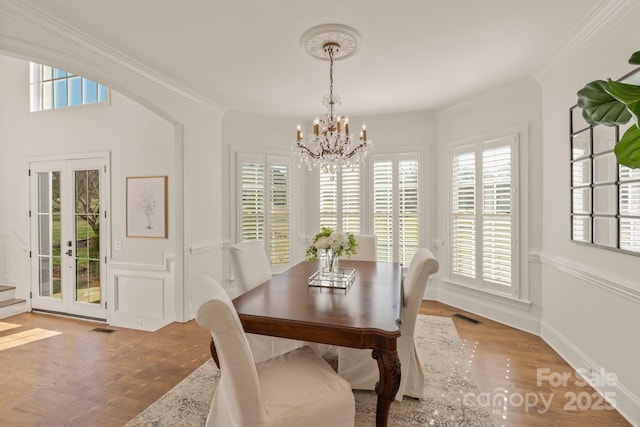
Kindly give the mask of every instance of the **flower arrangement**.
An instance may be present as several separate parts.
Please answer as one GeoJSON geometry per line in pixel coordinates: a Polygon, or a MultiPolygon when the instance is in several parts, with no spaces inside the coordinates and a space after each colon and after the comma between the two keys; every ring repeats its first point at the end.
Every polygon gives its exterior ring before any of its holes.
{"type": "Polygon", "coordinates": [[[358,244],[353,233],[334,232],[331,228],[326,227],[322,227],[321,231],[314,236],[313,244],[308,247],[305,259],[309,261],[318,259],[318,251],[321,250],[326,251],[330,250],[332,252],[332,256],[337,257],[344,255],[350,256],[356,254],[358,249],[358,244]]]}

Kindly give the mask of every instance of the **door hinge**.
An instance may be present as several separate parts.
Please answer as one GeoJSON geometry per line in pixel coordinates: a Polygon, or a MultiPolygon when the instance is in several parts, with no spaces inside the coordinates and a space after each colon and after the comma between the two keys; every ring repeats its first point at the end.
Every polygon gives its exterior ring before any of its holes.
{"type": "Polygon", "coordinates": [[[32,211],[30,209],[28,212],[28,216],[30,219],[32,215],[32,211]]]}
{"type": "Polygon", "coordinates": [[[28,169],[28,174],[29,178],[31,175],[31,171],[32,170],[28,169]]]}
{"type": "Polygon", "coordinates": [[[104,167],[104,173],[108,172],[107,171],[106,165],[102,166],[104,167]]]}
{"type": "Polygon", "coordinates": [[[104,218],[107,219],[107,212],[105,209],[104,214],[104,218]]]}
{"type": "Polygon", "coordinates": [[[32,291],[30,291],[29,294],[29,299],[32,299],[32,291]]]}
{"type": "Polygon", "coordinates": [[[109,302],[105,301],[105,310],[108,309],[108,303],[109,302]]]}
{"type": "Polygon", "coordinates": [[[104,259],[104,263],[107,264],[107,256],[105,256],[104,259]]]}
{"type": "Polygon", "coordinates": [[[29,251],[29,258],[32,258],[32,251],[29,251]]]}

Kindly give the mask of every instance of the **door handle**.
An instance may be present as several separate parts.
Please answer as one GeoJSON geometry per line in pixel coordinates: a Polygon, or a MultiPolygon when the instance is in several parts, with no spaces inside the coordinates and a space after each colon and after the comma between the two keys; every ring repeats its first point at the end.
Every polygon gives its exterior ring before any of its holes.
{"type": "Polygon", "coordinates": [[[66,253],[67,254],[65,255],[72,256],[72,251],[70,248],[66,253]]]}

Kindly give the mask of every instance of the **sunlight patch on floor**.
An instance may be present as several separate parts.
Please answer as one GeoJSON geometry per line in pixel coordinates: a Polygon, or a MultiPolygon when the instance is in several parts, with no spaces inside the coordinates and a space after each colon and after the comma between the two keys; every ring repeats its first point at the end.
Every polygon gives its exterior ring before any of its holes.
{"type": "Polygon", "coordinates": [[[4,322],[0,322],[0,332],[12,329],[19,327],[23,326],[21,325],[4,322]]]}
{"type": "Polygon", "coordinates": [[[47,330],[45,329],[36,328],[33,329],[17,333],[2,337],[0,337],[0,351],[37,341],[57,335],[61,334],[61,332],[47,330]]]}

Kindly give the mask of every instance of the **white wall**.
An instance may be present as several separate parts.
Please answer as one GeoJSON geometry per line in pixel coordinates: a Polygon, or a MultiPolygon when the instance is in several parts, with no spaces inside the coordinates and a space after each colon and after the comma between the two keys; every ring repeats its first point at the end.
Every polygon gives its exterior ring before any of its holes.
{"type": "Polygon", "coordinates": [[[542,82],[544,121],[543,144],[543,235],[541,284],[543,300],[542,325],[542,337],[576,368],[591,368],[595,373],[602,369],[617,376],[617,385],[608,389],[614,392],[619,410],[636,425],[640,424],[640,338],[637,328],[640,323],[640,261],[639,257],[570,242],[569,141],[568,108],[576,103],[576,92],[589,82],[596,79],[617,78],[633,69],[626,61],[638,49],[637,24],[640,19],[640,9],[637,5],[617,21],[608,23],[607,28],[595,40],[590,40],[564,60],[553,75],[542,82]]]}
{"type": "MultiPolygon", "coordinates": [[[[222,109],[214,102],[143,66],[134,59],[105,48],[92,38],[61,23],[35,8],[16,2],[0,3],[0,54],[43,63],[75,72],[105,85],[154,112],[173,126],[173,163],[175,182],[170,182],[170,200],[174,200],[176,208],[174,218],[175,237],[173,251],[176,260],[166,257],[161,264],[150,265],[145,273],[174,277],[175,284],[172,296],[166,292],[161,302],[163,313],[162,320],[147,316],[151,323],[143,328],[157,328],[164,322],[189,320],[194,314],[188,299],[190,278],[199,274],[207,274],[217,279],[221,278],[222,225],[220,204],[222,183],[220,154],[222,109]]],[[[125,325],[138,326],[141,320],[134,315],[125,325]]],[[[12,254],[22,257],[18,250],[12,250],[12,254]]]]}
{"type": "MultiPolygon", "coordinates": [[[[3,77],[0,82],[0,91],[4,94],[0,100],[0,170],[1,175],[0,188],[5,201],[13,201],[3,204],[0,226],[2,234],[9,237],[11,259],[4,273],[17,287],[17,295],[25,299],[30,289],[29,261],[28,256],[30,237],[29,221],[26,213],[30,209],[28,169],[29,162],[63,157],[82,156],[88,153],[105,152],[110,153],[110,205],[105,205],[111,227],[107,238],[112,247],[106,247],[111,272],[105,285],[109,290],[118,284],[117,270],[126,269],[130,278],[129,286],[137,286],[136,270],[147,270],[151,265],[164,275],[169,275],[165,257],[175,258],[177,205],[174,197],[168,197],[168,239],[129,238],[126,234],[126,176],[168,176],[169,195],[176,194],[176,175],[174,157],[174,126],[159,116],[115,91],[110,91],[109,104],[97,104],[80,107],[29,113],[29,64],[25,61],[0,55],[0,69],[3,77]],[[121,250],[115,250],[115,242],[120,244],[121,250]]],[[[125,302],[107,298],[113,305],[111,324],[118,324],[118,306],[125,302]]],[[[157,278],[159,285],[172,292],[175,277],[157,278]]],[[[164,311],[156,314],[164,318],[164,311]]],[[[125,291],[121,281],[121,293],[125,291]]]]}
{"type": "Polygon", "coordinates": [[[540,86],[533,78],[527,77],[487,91],[439,112],[437,116],[438,130],[437,174],[438,187],[436,209],[438,217],[435,239],[444,243],[437,253],[440,264],[440,278],[430,296],[441,301],[501,322],[535,333],[539,333],[539,317],[541,310],[541,300],[539,282],[539,264],[535,262],[541,243],[539,230],[541,226],[541,135],[542,123],[540,86]],[[518,299],[508,298],[490,294],[455,284],[449,280],[449,187],[448,168],[450,147],[503,136],[516,132],[520,134],[519,146],[520,156],[519,194],[521,239],[519,243],[520,271],[515,285],[523,291],[518,299]]]}

